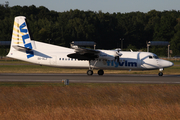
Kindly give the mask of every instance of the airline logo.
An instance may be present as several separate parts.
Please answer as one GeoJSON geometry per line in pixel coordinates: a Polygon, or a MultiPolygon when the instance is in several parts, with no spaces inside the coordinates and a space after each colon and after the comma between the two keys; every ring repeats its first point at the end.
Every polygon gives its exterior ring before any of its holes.
{"type": "MultiPolygon", "coordinates": [[[[25,22],[19,26],[20,32],[23,33],[22,38],[24,45],[25,48],[32,49],[32,45],[30,41],[31,40],[27,40],[30,39],[28,32],[26,23],[25,22]]],[[[34,52],[30,50],[26,50],[27,56],[28,59],[34,56],[34,52]]]]}
{"type": "Polygon", "coordinates": [[[22,39],[20,36],[22,35],[24,35],[23,34],[19,32],[19,24],[16,22],[14,22],[13,35],[12,34],[13,43],[17,45],[22,44],[23,44],[22,39]],[[20,35],[20,34],[21,34],[21,35],[20,35]]]}
{"type": "Polygon", "coordinates": [[[137,67],[137,62],[129,62],[125,60],[124,62],[118,62],[111,60],[113,61],[107,61],[107,66],[112,66],[117,67],[121,66],[122,68],[122,66],[127,67],[137,67]]]}

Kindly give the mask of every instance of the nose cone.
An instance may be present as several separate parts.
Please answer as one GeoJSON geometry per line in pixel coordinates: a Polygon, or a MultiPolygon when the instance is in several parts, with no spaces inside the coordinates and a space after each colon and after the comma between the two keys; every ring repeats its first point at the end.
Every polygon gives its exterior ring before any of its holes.
{"type": "Polygon", "coordinates": [[[164,68],[166,67],[170,67],[174,65],[175,64],[171,62],[166,60],[160,60],[159,63],[160,66],[164,68]]]}
{"type": "Polygon", "coordinates": [[[169,61],[169,67],[173,66],[174,64],[174,63],[169,61]]]}

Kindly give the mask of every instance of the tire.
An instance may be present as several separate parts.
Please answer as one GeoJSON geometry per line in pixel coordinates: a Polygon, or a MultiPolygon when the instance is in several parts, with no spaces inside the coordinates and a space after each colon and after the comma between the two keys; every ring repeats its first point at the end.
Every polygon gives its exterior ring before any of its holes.
{"type": "Polygon", "coordinates": [[[101,69],[98,71],[98,75],[103,75],[104,73],[105,72],[101,69]]]}
{"type": "Polygon", "coordinates": [[[88,70],[87,73],[87,75],[90,75],[88,76],[93,75],[93,71],[92,70],[88,70]]]}
{"type": "Polygon", "coordinates": [[[161,72],[158,73],[159,76],[163,76],[163,73],[161,72]]]}

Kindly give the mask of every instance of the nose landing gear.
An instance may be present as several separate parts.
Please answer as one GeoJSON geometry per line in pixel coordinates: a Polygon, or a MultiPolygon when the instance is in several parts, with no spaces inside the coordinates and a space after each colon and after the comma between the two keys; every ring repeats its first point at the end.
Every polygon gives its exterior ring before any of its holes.
{"type": "Polygon", "coordinates": [[[163,72],[159,72],[158,74],[159,76],[163,76],[163,72]]]}
{"type": "Polygon", "coordinates": [[[161,72],[165,69],[161,68],[158,70],[161,71],[157,74],[160,76],[163,76],[163,72],[161,72]]]}

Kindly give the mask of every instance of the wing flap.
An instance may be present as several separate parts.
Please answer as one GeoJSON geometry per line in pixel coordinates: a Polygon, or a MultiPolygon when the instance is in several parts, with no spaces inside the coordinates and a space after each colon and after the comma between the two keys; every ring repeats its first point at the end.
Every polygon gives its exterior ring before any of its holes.
{"type": "Polygon", "coordinates": [[[86,48],[76,48],[75,51],[75,53],[70,54],[66,55],[71,58],[74,58],[80,60],[93,60],[99,57],[98,56],[97,54],[101,51],[86,48]]]}

